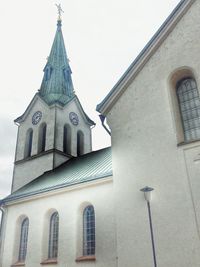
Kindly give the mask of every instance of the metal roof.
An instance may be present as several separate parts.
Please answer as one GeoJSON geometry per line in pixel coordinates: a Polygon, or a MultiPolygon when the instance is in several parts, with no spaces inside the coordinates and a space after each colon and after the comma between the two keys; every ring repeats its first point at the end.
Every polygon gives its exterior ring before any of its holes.
{"type": "Polygon", "coordinates": [[[50,54],[48,58],[47,63],[44,69],[44,75],[43,79],[39,93],[46,103],[50,105],[57,102],[65,105],[74,95],[74,89],[71,76],[71,69],[69,65],[69,60],[68,60],[61,28],[61,20],[58,20],[57,25],[57,29],[53,44],[51,50],[50,54]]]}
{"type": "Polygon", "coordinates": [[[112,167],[111,150],[111,146],[97,151],[92,152],[76,158],[72,159],[51,171],[46,172],[42,175],[32,181],[18,190],[14,192],[3,200],[3,203],[33,195],[57,189],[87,182],[92,181],[99,179],[108,177],[112,175],[112,167]]]}

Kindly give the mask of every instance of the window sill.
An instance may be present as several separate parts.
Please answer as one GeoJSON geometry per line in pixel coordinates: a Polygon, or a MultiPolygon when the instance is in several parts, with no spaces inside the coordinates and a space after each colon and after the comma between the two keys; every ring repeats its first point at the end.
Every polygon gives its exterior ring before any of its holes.
{"type": "Polygon", "coordinates": [[[24,266],[25,266],[25,262],[17,262],[13,264],[12,263],[11,267],[24,266]]]}
{"type": "Polygon", "coordinates": [[[196,142],[199,142],[200,140],[200,139],[195,139],[197,140],[185,141],[181,142],[176,145],[179,147],[185,145],[192,144],[196,142]]]}
{"type": "Polygon", "coordinates": [[[55,259],[49,259],[45,260],[40,263],[42,265],[46,265],[57,264],[58,262],[57,263],[57,258],[53,258],[55,259]]]}
{"type": "Polygon", "coordinates": [[[76,262],[89,261],[96,261],[96,259],[95,255],[91,255],[89,256],[82,256],[77,258],[76,261],[76,262]]]}

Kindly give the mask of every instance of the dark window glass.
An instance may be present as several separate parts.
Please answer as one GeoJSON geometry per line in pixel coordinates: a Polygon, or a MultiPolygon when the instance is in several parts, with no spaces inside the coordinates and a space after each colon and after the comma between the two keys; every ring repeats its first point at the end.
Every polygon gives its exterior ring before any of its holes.
{"type": "Polygon", "coordinates": [[[83,255],[95,255],[95,215],[93,206],[90,205],[85,208],[83,215],[83,255]]]}
{"type": "Polygon", "coordinates": [[[31,156],[32,146],[33,135],[33,131],[34,130],[30,129],[27,131],[26,138],[25,149],[24,153],[24,157],[26,158],[31,156]]]}
{"type": "Polygon", "coordinates": [[[67,154],[71,154],[71,130],[69,125],[65,125],[64,127],[63,134],[63,152],[67,154]]]}
{"type": "Polygon", "coordinates": [[[45,123],[41,124],[41,125],[39,129],[38,144],[38,153],[43,152],[45,151],[46,141],[46,133],[47,127],[46,123],[45,123]]]}
{"type": "Polygon", "coordinates": [[[52,214],[50,221],[49,238],[49,248],[48,257],[49,259],[56,258],[57,258],[58,252],[58,243],[59,225],[59,216],[57,212],[56,212],[52,214]]]}
{"type": "Polygon", "coordinates": [[[52,71],[52,69],[49,65],[47,68],[46,66],[45,73],[45,81],[48,81],[50,79],[52,71]]]}
{"type": "Polygon", "coordinates": [[[182,121],[183,125],[184,135],[185,141],[191,141],[196,139],[200,139],[200,102],[199,95],[196,83],[194,79],[190,78],[186,78],[178,83],[177,86],[177,94],[179,105],[182,121]]]}
{"type": "Polygon", "coordinates": [[[84,153],[84,136],[82,132],[80,131],[78,131],[77,136],[77,156],[83,155],[84,153]]]}
{"type": "Polygon", "coordinates": [[[27,218],[23,220],[21,227],[21,234],[20,239],[19,254],[18,261],[20,262],[24,262],[26,258],[27,249],[28,235],[29,222],[28,218],[27,218]]]}

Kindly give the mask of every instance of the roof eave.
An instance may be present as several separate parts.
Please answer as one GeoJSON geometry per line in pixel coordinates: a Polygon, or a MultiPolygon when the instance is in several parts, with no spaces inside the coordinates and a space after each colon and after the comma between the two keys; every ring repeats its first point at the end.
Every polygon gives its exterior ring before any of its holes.
{"type": "Polygon", "coordinates": [[[10,203],[14,203],[16,201],[25,200],[30,197],[31,198],[35,196],[41,196],[46,193],[53,192],[51,193],[55,192],[55,194],[58,190],[68,188],[72,188],[77,189],[75,188],[79,187],[83,185],[85,186],[88,184],[95,184],[96,182],[105,181],[106,178],[106,180],[110,177],[112,180],[113,173],[112,171],[95,177],[91,177],[90,179],[82,181],[72,183],[68,184],[63,184],[47,188],[44,189],[31,192],[22,194],[18,196],[13,196],[11,195],[1,200],[0,205],[6,205],[10,203]]]}
{"type": "Polygon", "coordinates": [[[190,7],[196,0],[183,0],[179,2],[179,3],[154,35],[129,67],[119,80],[100,104],[97,105],[96,110],[101,113],[105,115],[107,114],[118,99],[144,66],[157,49],[167,37],[190,7]]]}

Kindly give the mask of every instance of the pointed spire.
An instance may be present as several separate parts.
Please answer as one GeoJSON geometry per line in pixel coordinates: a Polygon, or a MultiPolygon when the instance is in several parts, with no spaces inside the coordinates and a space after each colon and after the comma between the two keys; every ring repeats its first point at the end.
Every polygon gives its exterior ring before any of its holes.
{"type": "Polygon", "coordinates": [[[57,102],[63,105],[67,103],[75,95],[71,76],[72,72],[69,64],[69,60],[68,60],[62,33],[61,8],[59,4],[58,8],[58,12],[59,16],[57,22],[57,29],[54,40],[51,50],[50,54],[47,60],[47,63],[44,69],[44,75],[39,93],[42,98],[49,104],[52,104],[57,102]]]}

